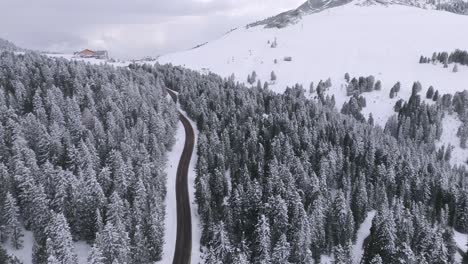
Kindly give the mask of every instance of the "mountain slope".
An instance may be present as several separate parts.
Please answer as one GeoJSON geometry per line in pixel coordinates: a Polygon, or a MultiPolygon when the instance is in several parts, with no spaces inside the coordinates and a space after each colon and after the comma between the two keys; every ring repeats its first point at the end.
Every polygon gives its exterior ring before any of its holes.
{"type": "Polygon", "coordinates": [[[329,93],[335,95],[338,109],[347,100],[343,76],[348,71],[352,77],[373,75],[382,82],[382,92],[367,93],[367,107],[363,110],[376,112],[374,116],[378,123],[383,124],[393,112],[393,106],[399,98],[407,99],[411,92],[411,87],[414,81],[421,81],[424,91],[432,84],[441,93],[458,91],[467,88],[468,78],[468,67],[461,66],[458,73],[452,73],[451,68],[445,70],[442,65],[418,64],[419,55],[431,56],[434,51],[451,51],[468,46],[468,35],[460,33],[460,29],[468,27],[468,17],[446,12],[399,5],[382,5],[358,6],[355,2],[304,17],[299,23],[282,29],[257,27],[237,30],[200,48],[164,56],[158,62],[185,66],[194,69],[214,72],[227,77],[234,73],[238,81],[245,81],[248,74],[255,70],[259,80],[269,81],[272,70],[277,76],[277,80],[270,85],[270,89],[280,92],[289,86],[299,83],[308,89],[310,83],[331,78],[332,84],[329,93]],[[388,99],[390,89],[399,80],[402,85],[402,91],[393,99],[388,99]],[[270,43],[276,39],[278,44],[277,48],[272,48],[270,43]],[[287,62],[282,59],[288,56],[292,57],[292,62],[287,62]]]}

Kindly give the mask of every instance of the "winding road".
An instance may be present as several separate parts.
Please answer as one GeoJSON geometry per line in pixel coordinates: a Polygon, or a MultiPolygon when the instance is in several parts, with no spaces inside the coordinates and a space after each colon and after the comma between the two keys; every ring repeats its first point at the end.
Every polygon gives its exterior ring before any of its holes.
{"type": "MultiPolygon", "coordinates": [[[[190,201],[188,187],[188,172],[191,159],[194,148],[194,131],[188,119],[179,111],[179,118],[183,125],[185,130],[185,142],[184,147],[177,170],[176,181],[176,194],[177,216],[177,230],[176,241],[173,264],[190,264],[191,260],[192,238],[192,227],[191,214],[190,201]]],[[[166,89],[176,104],[177,102],[177,96],[172,90],[166,89]]]]}

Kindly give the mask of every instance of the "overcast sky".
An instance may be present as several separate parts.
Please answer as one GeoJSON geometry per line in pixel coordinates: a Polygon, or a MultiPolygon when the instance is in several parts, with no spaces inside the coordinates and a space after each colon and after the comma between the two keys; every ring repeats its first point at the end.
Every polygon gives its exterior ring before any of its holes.
{"type": "Polygon", "coordinates": [[[71,52],[85,48],[96,49],[107,49],[111,56],[119,58],[140,58],[144,56],[153,56],[190,48],[198,44],[215,39],[234,27],[243,26],[251,22],[274,15],[283,11],[298,7],[304,0],[75,0],[0,0],[0,37],[10,40],[23,47],[32,49],[62,52],[71,52]]]}

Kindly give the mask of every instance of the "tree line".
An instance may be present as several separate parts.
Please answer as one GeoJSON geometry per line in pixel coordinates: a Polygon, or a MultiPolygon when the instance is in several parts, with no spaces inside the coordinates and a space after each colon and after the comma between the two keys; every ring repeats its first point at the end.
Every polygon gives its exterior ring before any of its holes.
{"type": "Polygon", "coordinates": [[[432,106],[424,103],[418,93],[422,89],[416,84],[409,102],[403,101],[397,114],[391,117],[384,129],[340,113],[323,96],[309,100],[301,86],[289,87],[282,95],[259,87],[246,87],[236,82],[233,77],[225,79],[213,74],[202,75],[196,72],[169,65],[157,65],[148,71],[161,78],[168,87],[180,92],[180,103],[199,128],[196,188],[196,195],[202,226],[202,245],[206,248],[205,263],[308,263],[319,260],[321,255],[334,253],[336,263],[351,263],[351,245],[356,237],[357,229],[371,209],[377,210],[363,258],[363,263],[453,263],[456,250],[452,228],[462,232],[468,232],[467,181],[465,169],[449,166],[450,154],[434,146],[441,133],[442,106],[432,106]]]}
{"type": "MultiPolygon", "coordinates": [[[[96,264],[129,263],[150,263],[161,259],[163,241],[165,208],[164,204],[166,176],[163,171],[167,152],[174,142],[173,136],[178,118],[175,105],[166,99],[161,80],[143,70],[133,70],[105,65],[97,66],[80,62],[49,58],[33,53],[18,55],[8,52],[2,52],[0,59],[0,242],[11,244],[15,248],[21,248],[23,227],[34,233],[33,263],[78,263],[72,241],[83,240],[94,246],[88,263],[96,264]]],[[[0,256],[7,258],[4,251],[0,256]]]]}

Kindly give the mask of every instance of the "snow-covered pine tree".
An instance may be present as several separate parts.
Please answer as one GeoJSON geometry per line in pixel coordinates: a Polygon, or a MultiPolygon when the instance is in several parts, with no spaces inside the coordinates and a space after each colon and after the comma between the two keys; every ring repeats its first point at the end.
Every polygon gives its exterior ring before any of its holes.
{"type": "Polygon", "coordinates": [[[271,262],[270,257],[271,259],[270,252],[271,245],[270,236],[270,226],[267,219],[266,219],[265,215],[261,215],[256,226],[255,233],[254,257],[255,263],[262,264],[267,264],[271,262]]]}
{"type": "Polygon", "coordinates": [[[289,264],[288,260],[290,255],[290,245],[286,238],[286,235],[282,234],[273,249],[271,259],[271,263],[274,264],[289,264]]]}
{"type": "Polygon", "coordinates": [[[102,255],[102,253],[99,247],[98,248],[96,244],[91,248],[91,251],[87,259],[87,264],[104,264],[104,259],[102,255]]]}
{"type": "Polygon", "coordinates": [[[434,95],[434,87],[432,86],[431,85],[428,89],[427,93],[426,94],[426,98],[428,99],[432,99],[434,95]]]}
{"type": "Polygon", "coordinates": [[[72,238],[68,224],[63,214],[58,214],[52,213],[51,220],[45,231],[47,238],[46,242],[47,254],[49,257],[52,256],[60,263],[64,263],[77,264],[77,257],[74,251],[74,247],[73,243],[72,238]]]}
{"type": "Polygon", "coordinates": [[[274,82],[275,81],[277,80],[277,77],[274,71],[272,71],[271,74],[270,80],[274,82]]]}
{"type": "Polygon", "coordinates": [[[10,239],[11,244],[15,249],[19,249],[23,247],[23,242],[22,238],[23,236],[19,219],[19,209],[16,202],[16,200],[8,191],[3,209],[3,217],[6,221],[6,231],[5,229],[7,235],[10,239]]]}

